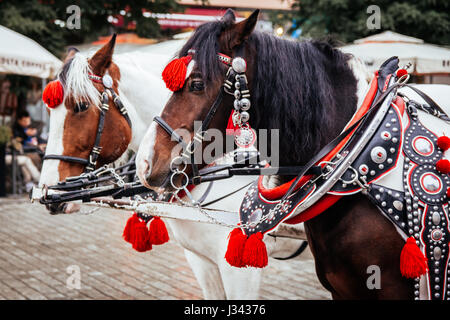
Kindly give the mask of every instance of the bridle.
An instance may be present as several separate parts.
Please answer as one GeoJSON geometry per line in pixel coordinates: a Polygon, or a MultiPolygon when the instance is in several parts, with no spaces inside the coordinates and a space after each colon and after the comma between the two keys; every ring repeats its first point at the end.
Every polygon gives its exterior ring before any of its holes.
{"type": "MultiPolygon", "coordinates": [[[[243,58],[244,52],[244,44],[238,46],[234,59],[222,53],[217,54],[218,60],[228,66],[224,82],[202,123],[200,128],[196,131],[192,140],[187,144],[177,132],[164,120],[159,116],[155,116],[153,120],[170,135],[172,139],[181,144],[183,151],[181,155],[176,157],[171,161],[170,166],[172,173],[170,177],[170,182],[174,188],[178,190],[185,189],[189,183],[196,185],[202,183],[198,167],[194,160],[194,155],[195,151],[202,143],[204,139],[204,135],[223,100],[224,94],[229,94],[235,98],[233,108],[232,118],[234,126],[238,127],[239,134],[235,136],[235,142],[240,141],[239,145],[249,146],[254,140],[255,134],[248,124],[249,116],[248,111],[251,105],[250,100],[250,92],[248,88],[248,82],[245,73],[247,68],[245,59],[243,58]],[[173,179],[178,175],[184,176],[184,181],[181,186],[176,186],[173,179]],[[190,179],[185,172],[188,162],[191,166],[192,170],[192,176],[190,179]]],[[[196,50],[190,49],[187,54],[193,55],[196,50]]]]}
{"type": "Polygon", "coordinates": [[[130,127],[132,129],[132,124],[125,107],[112,87],[113,85],[113,80],[107,71],[106,74],[102,77],[92,74],[87,75],[91,81],[103,84],[104,89],[101,95],[100,115],[94,145],[87,159],[78,157],[62,155],[50,154],[44,156],[43,160],[57,160],[81,164],[85,166],[85,174],[94,171],[97,165],[97,161],[102,148],[100,142],[104,127],[105,116],[109,109],[109,102],[110,96],[113,100],[114,104],[125,119],[130,127]]]}

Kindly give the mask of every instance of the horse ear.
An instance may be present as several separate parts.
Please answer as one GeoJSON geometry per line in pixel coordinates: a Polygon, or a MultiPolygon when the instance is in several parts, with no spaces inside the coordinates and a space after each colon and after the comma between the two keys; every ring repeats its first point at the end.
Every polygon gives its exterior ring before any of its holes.
{"type": "Polygon", "coordinates": [[[227,9],[227,10],[223,17],[222,16],[222,21],[227,22],[229,22],[234,23],[236,20],[235,14],[233,10],[231,9],[227,9]]]}
{"type": "Polygon", "coordinates": [[[255,28],[260,10],[258,9],[257,9],[246,19],[234,25],[232,30],[232,34],[230,48],[232,49],[239,45],[249,37],[255,28]]]}
{"type": "Polygon", "coordinates": [[[109,67],[111,63],[117,34],[114,34],[111,38],[109,42],[99,49],[89,61],[92,71],[95,75],[102,76],[104,75],[106,71],[109,67]]]}
{"type": "Polygon", "coordinates": [[[74,47],[69,47],[71,48],[68,48],[66,56],[64,60],[64,64],[68,62],[71,58],[72,59],[75,54],[79,52],[79,50],[78,49],[74,47]]]}

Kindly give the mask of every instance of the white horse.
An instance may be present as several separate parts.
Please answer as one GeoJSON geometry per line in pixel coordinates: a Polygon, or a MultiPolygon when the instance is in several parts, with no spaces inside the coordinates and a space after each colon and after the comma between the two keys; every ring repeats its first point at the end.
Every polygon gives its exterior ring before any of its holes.
{"type": "MultiPolygon", "coordinates": [[[[224,258],[229,228],[217,225],[170,219],[163,219],[171,230],[174,238],[184,249],[186,257],[196,277],[206,299],[258,299],[262,270],[253,268],[241,269],[230,267],[224,258]]],[[[90,105],[92,116],[73,114],[73,100],[87,101],[91,104],[99,99],[99,90],[88,77],[88,73],[105,73],[98,65],[109,65],[108,55],[112,56],[113,44],[109,43],[89,59],[80,53],[76,53],[68,59],[64,76],[66,100],[60,105],[50,110],[49,136],[46,154],[81,156],[77,153],[67,153],[76,144],[81,153],[89,152],[92,146],[80,144],[79,140],[85,140],[82,135],[92,125],[91,136],[95,132],[97,121],[95,117],[98,111],[94,106],[90,105]],[[78,131],[73,131],[73,126],[78,131]],[[72,99],[66,99],[69,95],[72,99]]],[[[120,79],[117,92],[128,113],[132,124],[131,137],[127,147],[136,152],[154,116],[159,115],[169,96],[169,92],[160,77],[161,71],[170,59],[170,56],[136,52],[114,55],[112,62],[120,69],[120,79]]],[[[66,163],[62,160],[46,159],[43,165],[39,186],[53,185],[67,177],[67,171],[72,175],[81,173],[83,169],[81,165],[66,163]]],[[[301,245],[302,241],[275,237],[267,237],[266,244],[269,256],[288,257],[301,245]]],[[[205,201],[215,200],[251,182],[255,177],[236,177],[226,181],[215,182],[213,187],[205,201]]],[[[245,188],[211,207],[236,212],[245,192],[245,188]]],[[[208,185],[200,185],[192,191],[194,197],[201,197],[208,185]]],[[[112,119],[105,118],[104,136],[109,135],[107,123],[112,119]]],[[[74,211],[79,208],[72,202],[67,210],[74,211]]],[[[108,70],[114,80],[116,78],[114,69],[110,66],[108,70]]],[[[106,140],[105,144],[114,143],[106,140]]]]}

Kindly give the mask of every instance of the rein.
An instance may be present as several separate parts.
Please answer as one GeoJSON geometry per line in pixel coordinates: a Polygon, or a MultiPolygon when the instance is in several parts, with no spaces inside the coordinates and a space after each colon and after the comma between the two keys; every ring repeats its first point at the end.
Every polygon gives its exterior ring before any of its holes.
{"type": "Polygon", "coordinates": [[[85,166],[85,173],[89,173],[94,171],[97,165],[97,160],[101,151],[102,147],[100,146],[100,142],[104,127],[105,116],[109,109],[109,96],[113,99],[114,104],[125,119],[130,127],[132,129],[132,124],[126,109],[118,96],[112,88],[113,81],[110,75],[107,73],[102,77],[91,74],[88,75],[90,80],[97,83],[102,83],[104,90],[101,95],[100,115],[94,145],[87,159],[78,157],[62,155],[49,154],[44,156],[43,160],[57,160],[81,164],[85,166]]]}

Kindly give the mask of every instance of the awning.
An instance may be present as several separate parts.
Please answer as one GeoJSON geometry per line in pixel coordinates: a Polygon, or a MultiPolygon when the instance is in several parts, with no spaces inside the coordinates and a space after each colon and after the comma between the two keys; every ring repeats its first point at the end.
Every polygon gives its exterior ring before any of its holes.
{"type": "Polygon", "coordinates": [[[434,74],[450,74],[450,49],[430,44],[425,44],[424,40],[402,35],[391,31],[388,31],[372,36],[354,41],[354,44],[341,47],[344,52],[351,53],[364,61],[370,70],[376,70],[388,58],[394,56],[398,56],[400,61],[400,66],[406,65],[409,61],[412,65],[412,73],[417,75],[434,74]]]}
{"type": "Polygon", "coordinates": [[[16,32],[0,25],[0,41],[2,44],[0,47],[0,73],[16,74],[44,78],[50,78],[55,76],[55,75],[62,65],[62,62],[35,41],[16,32]]]}

